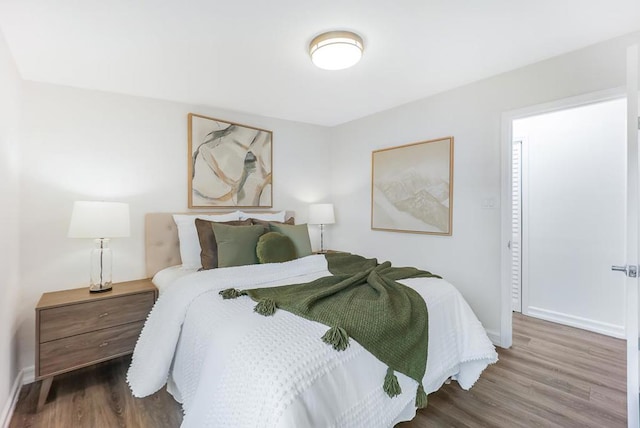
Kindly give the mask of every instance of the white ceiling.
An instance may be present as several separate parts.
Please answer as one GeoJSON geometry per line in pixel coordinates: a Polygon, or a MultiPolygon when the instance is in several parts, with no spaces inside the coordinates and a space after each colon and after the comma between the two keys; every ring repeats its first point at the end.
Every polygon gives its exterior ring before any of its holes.
{"type": "Polygon", "coordinates": [[[322,125],[336,125],[442,91],[640,29],[640,1],[636,0],[341,0],[308,1],[300,0],[180,0],[0,0],[0,26],[24,79],[185,102],[322,125]],[[358,32],[365,41],[364,59],[351,70],[325,71],[313,67],[308,55],[309,41],[322,31],[342,29],[358,32]]]}

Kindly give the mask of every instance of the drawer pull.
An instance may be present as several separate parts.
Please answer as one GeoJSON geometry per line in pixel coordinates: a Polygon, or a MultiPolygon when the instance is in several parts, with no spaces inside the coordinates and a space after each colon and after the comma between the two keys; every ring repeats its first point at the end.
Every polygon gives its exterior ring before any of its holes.
{"type": "Polygon", "coordinates": [[[109,313],[107,312],[104,313],[99,315],[99,318],[103,318],[109,315],[109,313]]]}
{"type": "Polygon", "coordinates": [[[109,342],[104,342],[100,344],[99,347],[101,348],[105,347],[109,345],[109,342]]]}

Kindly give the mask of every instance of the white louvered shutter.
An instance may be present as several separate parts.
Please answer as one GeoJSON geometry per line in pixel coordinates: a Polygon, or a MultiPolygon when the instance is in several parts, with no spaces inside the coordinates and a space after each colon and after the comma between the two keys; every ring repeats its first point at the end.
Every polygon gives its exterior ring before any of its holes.
{"type": "Polygon", "coordinates": [[[522,280],[521,282],[522,254],[522,181],[521,177],[522,167],[522,141],[514,141],[512,151],[512,212],[511,265],[512,308],[513,311],[522,312],[521,300],[522,280]]]}

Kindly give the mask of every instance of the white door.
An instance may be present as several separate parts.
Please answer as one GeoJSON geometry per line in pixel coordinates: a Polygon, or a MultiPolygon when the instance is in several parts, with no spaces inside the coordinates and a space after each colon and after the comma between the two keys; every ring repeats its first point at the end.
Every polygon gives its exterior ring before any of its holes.
{"type": "Polygon", "coordinates": [[[628,426],[638,428],[640,416],[639,397],[640,389],[638,347],[638,285],[637,268],[639,257],[640,229],[639,224],[640,218],[638,205],[640,186],[638,171],[639,154],[638,125],[640,124],[638,116],[638,71],[639,67],[638,45],[628,48],[627,54],[627,124],[628,128],[627,149],[627,225],[626,266],[615,266],[613,270],[622,270],[627,273],[626,286],[626,327],[627,349],[627,402],[628,426]]]}

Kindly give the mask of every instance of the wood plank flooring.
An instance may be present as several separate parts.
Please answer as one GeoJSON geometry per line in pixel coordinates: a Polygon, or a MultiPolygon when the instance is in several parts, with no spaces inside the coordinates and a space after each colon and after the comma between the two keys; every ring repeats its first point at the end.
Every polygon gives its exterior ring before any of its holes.
{"type": "MultiPolygon", "coordinates": [[[[454,381],[430,395],[428,408],[420,411],[413,421],[401,424],[396,428],[456,427],[626,427],[626,405],[625,342],[620,340],[577,329],[514,314],[514,344],[510,350],[498,349],[500,361],[486,370],[471,391],[464,391],[454,381]]],[[[125,379],[130,358],[124,357],[113,361],[56,377],[48,400],[40,414],[34,412],[38,395],[38,383],[27,385],[22,388],[16,410],[10,424],[10,428],[33,427],[140,427],[167,428],[180,426],[182,418],[181,408],[165,390],[145,399],[136,399],[131,396],[125,379]]]]}
{"type": "Polygon", "coordinates": [[[126,382],[126,374],[130,361],[130,355],[58,376],[54,379],[47,402],[39,413],[35,413],[39,390],[39,382],[23,386],[11,423],[9,428],[30,427],[57,428],[109,428],[113,427],[144,428],[180,427],[182,419],[181,407],[164,389],[149,397],[140,400],[133,397],[126,382]]]}
{"type": "Polygon", "coordinates": [[[626,346],[625,341],[525,316],[514,314],[513,323],[513,345],[509,350],[498,348],[499,362],[489,367],[470,391],[464,391],[454,381],[429,396],[429,406],[419,412],[412,422],[400,424],[396,428],[459,427],[593,427],[603,428],[626,427],[626,346]]]}

